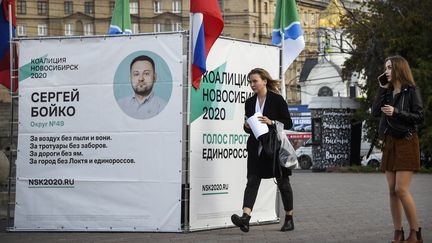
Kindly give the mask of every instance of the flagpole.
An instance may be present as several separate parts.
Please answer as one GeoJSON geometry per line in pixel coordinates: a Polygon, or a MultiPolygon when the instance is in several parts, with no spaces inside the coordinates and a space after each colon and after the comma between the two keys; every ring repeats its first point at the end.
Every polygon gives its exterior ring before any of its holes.
{"type": "Polygon", "coordinates": [[[283,57],[284,43],[284,33],[281,34],[282,39],[281,48],[282,51],[279,53],[282,53],[282,66],[281,71],[282,69],[281,80],[281,93],[282,97],[286,100],[286,96],[285,79],[285,58],[283,57]]]}
{"type": "Polygon", "coordinates": [[[11,215],[11,205],[10,201],[12,193],[11,189],[12,185],[12,177],[13,145],[12,147],[13,141],[13,130],[14,126],[13,122],[14,116],[14,99],[13,101],[14,95],[14,80],[13,75],[14,71],[13,58],[13,54],[12,33],[13,35],[12,28],[13,24],[12,13],[12,8],[11,1],[8,1],[9,26],[9,36],[10,56],[9,60],[10,64],[10,89],[11,103],[10,131],[10,138],[9,161],[9,168],[8,185],[8,189],[7,224],[7,228],[11,227],[10,223],[11,215]]]}
{"type": "Polygon", "coordinates": [[[190,13],[189,14],[189,32],[188,41],[188,62],[187,67],[188,65],[187,75],[188,73],[187,78],[188,82],[186,87],[187,87],[188,92],[187,93],[188,106],[187,109],[188,114],[187,115],[187,125],[191,124],[190,123],[190,115],[189,117],[191,104],[190,96],[192,81],[192,35],[192,27],[193,29],[192,23],[193,25],[192,16],[194,14],[190,13]]]}
{"type": "Polygon", "coordinates": [[[191,105],[192,99],[191,101],[192,77],[191,71],[192,65],[192,27],[193,29],[192,22],[193,24],[192,17],[192,12],[189,15],[189,29],[187,59],[188,59],[187,68],[187,79],[186,77],[187,82],[185,86],[186,90],[186,96],[187,106],[185,130],[186,136],[185,147],[184,145],[185,151],[185,161],[183,170],[184,182],[184,188],[183,186],[184,194],[184,211],[184,227],[182,231],[189,232],[190,228],[189,217],[190,205],[189,201],[190,197],[190,178],[189,180],[190,172],[190,129],[190,115],[191,105]]]}
{"type": "Polygon", "coordinates": [[[10,64],[10,93],[12,97],[15,86],[14,88],[13,71],[13,67],[14,69],[13,62],[13,52],[12,33],[13,35],[12,28],[13,24],[12,15],[12,10],[11,1],[8,1],[9,27],[9,43],[10,49],[9,47],[10,56],[9,60],[10,64]]]}

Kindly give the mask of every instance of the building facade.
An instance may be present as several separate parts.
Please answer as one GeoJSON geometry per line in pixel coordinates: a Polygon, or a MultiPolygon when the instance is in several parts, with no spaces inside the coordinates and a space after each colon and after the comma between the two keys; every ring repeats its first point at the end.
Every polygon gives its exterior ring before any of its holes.
{"type": "MultiPolygon", "coordinates": [[[[112,0],[99,0],[95,1],[77,0],[73,1],[55,0],[16,0],[17,26],[17,33],[18,37],[68,36],[72,36],[107,35],[111,20],[112,12],[116,2],[112,0]]],[[[185,0],[130,0],[130,8],[132,27],[132,33],[152,32],[173,31],[182,30],[184,25],[188,24],[189,10],[189,1],[185,0]]]]}
{"type": "Polygon", "coordinates": [[[327,7],[321,14],[318,31],[318,43],[319,57],[307,57],[300,76],[299,82],[301,90],[301,104],[309,104],[314,97],[321,96],[348,97],[354,98],[360,95],[358,86],[364,81],[359,78],[359,73],[354,73],[352,77],[342,78],[342,70],[345,60],[350,57],[349,53],[352,46],[350,39],[344,35],[343,31],[340,26],[340,16],[345,14],[350,8],[355,7],[356,2],[344,3],[337,0],[331,0],[327,7]]]}
{"type": "Polygon", "coordinates": [[[299,84],[299,79],[301,71],[307,58],[317,57],[319,53],[317,32],[319,27],[320,13],[325,10],[330,0],[298,0],[297,3],[298,4],[299,18],[304,34],[305,44],[305,48],[296,60],[288,69],[285,74],[286,96],[287,102],[291,104],[301,104],[301,90],[299,84]]]}
{"type": "MultiPolygon", "coordinates": [[[[115,0],[16,0],[17,26],[17,37],[75,36],[106,35],[108,31],[115,0]]],[[[225,23],[222,35],[228,37],[270,44],[276,5],[276,0],[218,0],[225,23]]],[[[130,0],[131,26],[133,33],[159,32],[189,30],[190,0],[130,0]]],[[[305,49],[285,73],[286,93],[287,101],[292,104],[301,104],[301,98],[299,82],[300,73],[307,58],[316,58],[319,53],[319,45],[318,31],[320,20],[320,15],[329,4],[330,0],[297,0],[299,17],[302,27],[306,44],[305,49]]],[[[358,2],[358,0],[346,0],[347,3],[358,2]]]]}

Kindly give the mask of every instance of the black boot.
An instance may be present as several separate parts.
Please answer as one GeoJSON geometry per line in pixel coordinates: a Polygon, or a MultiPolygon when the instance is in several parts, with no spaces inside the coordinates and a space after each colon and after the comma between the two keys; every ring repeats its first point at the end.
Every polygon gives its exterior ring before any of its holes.
{"type": "Polygon", "coordinates": [[[413,229],[410,230],[410,234],[408,238],[402,243],[423,243],[423,241],[421,233],[421,226],[420,228],[419,226],[418,231],[416,231],[413,229]]]}
{"type": "Polygon", "coordinates": [[[401,243],[405,240],[404,237],[404,232],[402,227],[400,230],[395,230],[394,233],[394,238],[392,242],[393,243],[401,243]]]}
{"type": "Polygon", "coordinates": [[[294,224],[292,215],[286,215],[284,224],[283,225],[281,228],[281,231],[286,232],[284,231],[289,231],[294,230],[294,224]]]}
{"type": "Polygon", "coordinates": [[[249,230],[249,223],[251,216],[245,213],[244,212],[243,215],[241,217],[236,214],[233,214],[231,217],[231,221],[232,221],[234,225],[238,226],[244,232],[248,232],[249,230]]]}

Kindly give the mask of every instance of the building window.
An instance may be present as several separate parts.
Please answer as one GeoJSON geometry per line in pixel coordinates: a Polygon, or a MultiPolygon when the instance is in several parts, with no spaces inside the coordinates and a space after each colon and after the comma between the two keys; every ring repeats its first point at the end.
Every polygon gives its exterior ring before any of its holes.
{"type": "Polygon", "coordinates": [[[114,10],[115,5],[115,1],[110,1],[109,4],[110,13],[112,13],[114,10]]]}
{"type": "Polygon", "coordinates": [[[137,23],[132,23],[132,33],[135,34],[139,33],[139,24],[137,23]]]}
{"type": "Polygon", "coordinates": [[[67,36],[72,36],[73,34],[73,24],[69,23],[67,23],[66,25],[65,23],[64,30],[64,35],[67,36]]]}
{"type": "Polygon", "coordinates": [[[267,23],[263,23],[262,34],[265,36],[269,35],[268,34],[268,24],[267,23]]]}
{"type": "Polygon", "coordinates": [[[130,14],[139,14],[139,5],[137,1],[132,1],[129,3],[130,9],[130,14]]]}
{"type": "Polygon", "coordinates": [[[155,25],[154,23],[154,32],[161,32],[161,24],[160,23],[156,23],[155,25]]]}
{"type": "Polygon", "coordinates": [[[304,12],[303,19],[304,25],[307,26],[308,24],[308,13],[306,12],[304,12]]]}
{"type": "Polygon", "coordinates": [[[253,0],[253,13],[256,13],[257,9],[256,8],[256,0],[253,0]]]}
{"type": "Polygon", "coordinates": [[[324,86],[320,88],[318,92],[318,96],[333,96],[333,92],[332,89],[326,86],[324,86]]]}
{"type": "Polygon", "coordinates": [[[315,25],[317,22],[317,14],[313,13],[311,15],[311,25],[315,25]]]}
{"type": "Polygon", "coordinates": [[[224,13],[224,1],[226,0],[218,0],[218,4],[222,13],[223,16],[224,13]]]}
{"type": "Polygon", "coordinates": [[[255,20],[253,23],[252,32],[252,36],[255,37],[256,35],[257,22],[255,20]]]}
{"type": "Polygon", "coordinates": [[[46,1],[38,1],[37,3],[37,7],[38,15],[46,15],[47,13],[48,8],[47,3],[46,1]]]}
{"type": "Polygon", "coordinates": [[[173,13],[180,13],[181,11],[181,1],[175,0],[177,1],[173,1],[172,4],[172,9],[173,13]]]}
{"type": "Polygon", "coordinates": [[[268,14],[268,3],[266,2],[264,2],[264,14],[268,14]]]}
{"type": "Polygon", "coordinates": [[[154,13],[162,13],[162,3],[159,1],[155,1],[154,4],[154,13]]]}
{"type": "Polygon", "coordinates": [[[73,2],[71,1],[65,1],[64,4],[64,13],[67,14],[72,14],[73,12],[73,2]]]}
{"type": "Polygon", "coordinates": [[[89,1],[84,3],[84,8],[85,8],[84,10],[85,14],[94,14],[94,2],[91,2],[89,1]]]}
{"type": "Polygon", "coordinates": [[[314,44],[317,44],[316,33],[317,32],[312,32],[311,34],[310,32],[310,37],[309,41],[314,44]]]}
{"type": "Polygon", "coordinates": [[[180,22],[176,22],[175,25],[175,31],[182,31],[182,23],[180,22]]]}
{"type": "Polygon", "coordinates": [[[48,32],[48,29],[46,24],[40,24],[37,26],[38,36],[47,36],[48,32]]]}
{"type": "Polygon", "coordinates": [[[84,25],[84,35],[87,36],[94,35],[94,24],[92,23],[88,23],[84,25]]]}
{"type": "Polygon", "coordinates": [[[20,25],[22,24],[18,25],[17,26],[17,35],[20,36],[26,36],[27,34],[27,26],[25,25],[20,25]]]}
{"type": "Polygon", "coordinates": [[[17,14],[26,14],[26,1],[17,1],[17,14]]]}
{"type": "Polygon", "coordinates": [[[171,31],[181,31],[181,23],[179,22],[175,22],[177,23],[171,23],[171,31]]]}

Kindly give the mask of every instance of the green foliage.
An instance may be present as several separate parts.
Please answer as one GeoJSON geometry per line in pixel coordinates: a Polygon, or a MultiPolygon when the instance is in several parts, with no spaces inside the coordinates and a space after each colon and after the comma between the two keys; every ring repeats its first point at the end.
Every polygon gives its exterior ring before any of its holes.
{"type": "Polygon", "coordinates": [[[364,166],[352,166],[348,167],[348,172],[355,173],[374,173],[378,172],[381,173],[380,169],[378,167],[364,166]]]}
{"type": "Polygon", "coordinates": [[[389,0],[385,1],[369,1],[362,6],[367,11],[356,10],[347,12],[342,18],[342,28],[351,40],[354,47],[351,57],[345,61],[343,71],[344,78],[350,77],[353,72],[361,72],[366,79],[366,84],[363,88],[367,96],[362,102],[362,107],[358,116],[365,118],[367,128],[370,128],[368,137],[372,138],[376,131],[378,124],[377,120],[371,116],[369,110],[378,89],[377,77],[384,71],[384,61],[387,56],[400,55],[407,59],[410,65],[417,85],[420,89],[422,96],[425,117],[425,121],[419,130],[421,148],[425,151],[432,151],[432,87],[431,83],[432,79],[432,17],[430,13],[432,9],[432,1],[408,0],[389,0]]]}

